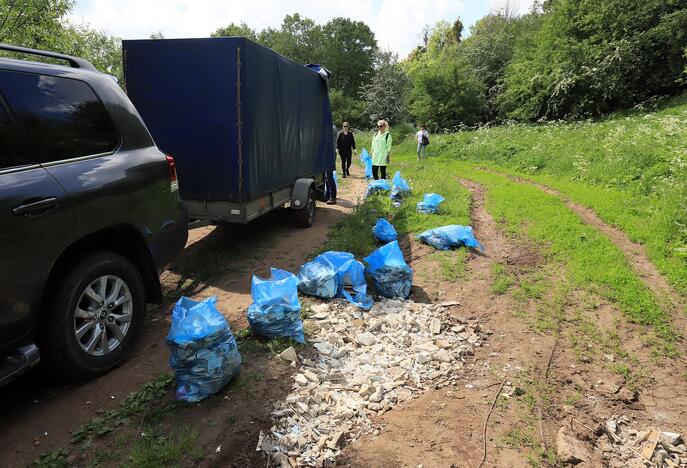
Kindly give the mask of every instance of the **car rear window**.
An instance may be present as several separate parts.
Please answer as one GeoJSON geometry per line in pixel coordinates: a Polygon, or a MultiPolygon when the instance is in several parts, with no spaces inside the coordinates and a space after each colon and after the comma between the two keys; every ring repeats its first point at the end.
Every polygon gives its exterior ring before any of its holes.
{"type": "Polygon", "coordinates": [[[3,148],[0,152],[0,169],[2,169],[29,164],[30,162],[21,152],[17,133],[5,109],[0,104],[0,148],[3,148]]]}
{"type": "Polygon", "coordinates": [[[29,145],[31,162],[40,163],[50,162],[110,152],[116,149],[119,144],[120,138],[106,109],[89,85],[84,82],[73,79],[28,73],[0,70],[0,90],[13,113],[18,127],[29,145]]]}

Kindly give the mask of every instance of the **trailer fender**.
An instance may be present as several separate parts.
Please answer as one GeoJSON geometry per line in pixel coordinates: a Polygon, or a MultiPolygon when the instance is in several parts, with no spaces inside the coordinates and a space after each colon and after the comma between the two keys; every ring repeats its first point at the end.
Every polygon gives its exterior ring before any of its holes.
{"type": "Polygon", "coordinates": [[[310,178],[301,178],[297,179],[293,186],[291,198],[290,208],[296,210],[301,210],[306,207],[309,194],[310,190],[314,183],[314,179],[310,178]]]}

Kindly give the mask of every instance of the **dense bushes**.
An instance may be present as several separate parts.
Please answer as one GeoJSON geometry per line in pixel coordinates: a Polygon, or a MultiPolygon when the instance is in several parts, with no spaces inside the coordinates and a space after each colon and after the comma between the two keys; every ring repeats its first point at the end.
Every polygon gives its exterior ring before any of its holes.
{"type": "Polygon", "coordinates": [[[681,0],[547,0],[540,9],[518,18],[505,11],[490,15],[477,22],[466,39],[446,44],[448,23],[437,23],[427,41],[408,58],[405,68],[414,81],[411,110],[416,119],[430,123],[435,129],[492,120],[512,120],[529,121],[587,117],[633,106],[655,96],[678,94],[686,88],[687,4],[681,0]]]}

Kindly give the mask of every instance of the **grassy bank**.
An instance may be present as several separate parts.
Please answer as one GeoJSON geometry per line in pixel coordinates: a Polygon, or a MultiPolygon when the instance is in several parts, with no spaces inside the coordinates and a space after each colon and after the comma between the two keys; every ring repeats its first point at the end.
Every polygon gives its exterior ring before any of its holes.
{"type": "Polygon", "coordinates": [[[573,200],[595,210],[603,220],[620,228],[635,241],[646,245],[650,258],[680,292],[687,295],[687,259],[680,250],[687,244],[687,129],[687,95],[654,112],[638,111],[610,116],[603,120],[539,125],[509,125],[432,138],[432,154],[446,158],[479,162],[555,187],[573,200]]]}

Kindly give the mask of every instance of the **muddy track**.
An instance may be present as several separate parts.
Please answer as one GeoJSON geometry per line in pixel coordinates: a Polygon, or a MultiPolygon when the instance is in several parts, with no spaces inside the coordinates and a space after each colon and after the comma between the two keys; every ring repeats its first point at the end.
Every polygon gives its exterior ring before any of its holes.
{"type": "Polygon", "coordinates": [[[577,214],[584,223],[597,229],[609,238],[623,253],[628,263],[633,269],[641,280],[667,308],[673,312],[673,319],[678,324],[683,334],[687,332],[687,318],[684,313],[686,306],[685,302],[669,283],[649,258],[644,245],[632,241],[624,231],[603,221],[593,209],[586,207],[571,200],[565,195],[552,187],[527,179],[498,171],[490,168],[481,167],[482,170],[506,177],[516,182],[534,186],[546,193],[562,200],[570,210],[577,214]]]}
{"type": "MultiPolygon", "coordinates": [[[[397,407],[380,418],[379,422],[384,428],[379,436],[364,438],[347,447],[338,461],[339,466],[374,467],[477,467],[483,456],[483,425],[498,386],[506,376],[510,380],[520,368],[531,370],[534,374],[543,373],[547,361],[540,356],[549,355],[554,338],[533,333],[519,320],[513,317],[514,306],[508,295],[494,296],[490,291],[492,265],[496,262],[512,265],[531,264],[536,256],[514,245],[500,230],[484,207],[484,187],[471,181],[461,180],[462,184],[472,192],[473,200],[471,216],[475,235],[486,248],[485,254],[471,253],[468,262],[469,278],[449,284],[438,280],[414,281],[416,286],[429,291],[436,288],[438,301],[457,299],[461,305],[450,309],[449,313],[477,323],[482,329],[494,332],[483,348],[475,348],[475,356],[464,363],[465,380],[457,386],[430,390],[416,399],[397,407]]],[[[509,428],[508,422],[518,415],[500,413],[491,415],[487,436],[487,466],[528,466],[526,452],[496,446],[509,428]]],[[[426,247],[413,240],[405,251],[414,271],[428,270],[436,272],[438,268],[430,252],[424,252],[426,247]]],[[[549,440],[555,437],[553,425],[544,435],[549,440]]]]}

